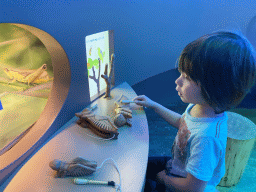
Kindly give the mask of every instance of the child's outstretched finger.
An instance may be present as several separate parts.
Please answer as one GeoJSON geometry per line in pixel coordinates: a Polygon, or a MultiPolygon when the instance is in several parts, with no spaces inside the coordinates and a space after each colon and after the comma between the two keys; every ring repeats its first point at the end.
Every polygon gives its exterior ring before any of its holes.
{"type": "Polygon", "coordinates": [[[142,101],[146,100],[142,97],[144,96],[138,96],[133,99],[133,100],[136,104],[140,102],[138,101],[142,101]]]}
{"type": "Polygon", "coordinates": [[[146,102],[139,100],[134,100],[135,104],[143,106],[145,105],[142,105],[146,102]]]}
{"type": "Polygon", "coordinates": [[[132,100],[143,100],[144,96],[145,95],[140,95],[136,97],[132,100]]]}
{"type": "Polygon", "coordinates": [[[139,96],[138,96],[134,98],[133,97],[132,101],[135,101],[139,99],[139,96]]]}
{"type": "Polygon", "coordinates": [[[144,107],[147,108],[147,107],[152,108],[154,104],[154,102],[148,98],[148,97],[144,95],[140,95],[140,96],[135,97],[133,100],[136,104],[144,107]]]}

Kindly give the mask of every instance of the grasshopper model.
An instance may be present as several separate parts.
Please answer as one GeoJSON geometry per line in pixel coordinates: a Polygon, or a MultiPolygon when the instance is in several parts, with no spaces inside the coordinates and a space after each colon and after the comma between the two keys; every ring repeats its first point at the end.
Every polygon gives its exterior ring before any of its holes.
{"type": "MultiPolygon", "coordinates": [[[[28,86],[31,84],[39,84],[47,82],[51,80],[53,80],[53,78],[50,78],[46,70],[47,69],[47,65],[45,64],[44,63],[41,67],[35,70],[31,70],[15,69],[9,69],[5,67],[4,70],[4,71],[8,77],[12,80],[11,83],[13,83],[17,81],[23,83],[27,84],[28,86]]],[[[8,85],[10,83],[9,81],[8,85]]]]}

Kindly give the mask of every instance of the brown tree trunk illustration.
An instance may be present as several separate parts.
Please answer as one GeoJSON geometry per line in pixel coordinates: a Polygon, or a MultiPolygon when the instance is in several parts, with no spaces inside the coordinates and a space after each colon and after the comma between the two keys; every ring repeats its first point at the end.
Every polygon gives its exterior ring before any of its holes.
{"type": "Polygon", "coordinates": [[[110,72],[108,77],[108,64],[105,65],[105,68],[104,75],[101,75],[102,79],[103,77],[107,85],[106,90],[105,97],[103,98],[111,98],[110,91],[111,87],[111,83],[114,73],[113,75],[114,71],[114,67],[113,62],[114,58],[114,54],[111,55],[110,68],[110,72]]]}

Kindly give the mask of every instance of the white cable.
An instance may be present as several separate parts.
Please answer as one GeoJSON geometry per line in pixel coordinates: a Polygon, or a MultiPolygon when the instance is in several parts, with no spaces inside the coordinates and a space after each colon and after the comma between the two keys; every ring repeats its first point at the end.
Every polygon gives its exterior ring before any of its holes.
{"type": "Polygon", "coordinates": [[[121,192],[121,175],[118,167],[116,163],[112,158],[107,158],[109,159],[105,159],[101,165],[101,166],[96,168],[97,171],[98,169],[102,168],[103,164],[108,160],[112,160],[116,169],[117,169],[118,173],[119,173],[120,185],[116,185],[118,184],[114,185],[118,187],[116,187],[116,192],[119,190],[121,192]]]}
{"type": "MultiPolygon", "coordinates": [[[[109,159],[105,159],[101,165],[100,167],[96,167],[96,170],[100,169],[101,167],[102,169],[103,164],[108,160],[112,160],[116,169],[117,169],[119,175],[120,183],[119,185],[115,184],[116,192],[120,191],[121,192],[121,175],[118,167],[116,163],[112,158],[107,158],[109,159]]],[[[115,136],[114,134],[113,137],[109,139],[99,138],[101,137],[95,137],[91,135],[90,135],[85,132],[85,134],[93,138],[100,140],[112,140],[115,136]]],[[[97,106],[98,105],[92,107],[94,110],[97,106]]]]}
{"type": "Polygon", "coordinates": [[[74,184],[82,185],[89,184],[106,185],[110,185],[115,187],[116,191],[117,192],[121,192],[121,175],[118,167],[116,163],[112,158],[109,158],[104,160],[100,167],[96,167],[96,171],[101,168],[102,168],[103,164],[108,160],[112,160],[114,163],[115,167],[117,170],[119,174],[120,185],[116,184],[116,182],[112,181],[104,181],[90,180],[82,178],[74,178],[73,180],[74,184]]]}
{"type": "MultiPolygon", "coordinates": [[[[118,167],[116,163],[112,158],[107,158],[109,159],[105,159],[101,165],[100,167],[96,167],[96,170],[100,169],[101,167],[102,169],[103,164],[108,160],[112,160],[114,163],[114,165],[118,172],[119,173],[120,185],[115,184],[117,185],[115,185],[116,189],[116,192],[118,192],[118,190],[121,192],[121,175],[118,167]]],[[[101,140],[110,140],[114,138],[115,136],[115,134],[112,138],[108,139],[105,139],[97,137],[95,137],[91,135],[90,135],[85,132],[87,135],[93,138],[95,138],[101,140]]]]}
{"type": "Polygon", "coordinates": [[[91,135],[90,135],[85,132],[85,134],[93,138],[100,140],[112,140],[115,136],[114,134],[113,137],[109,139],[99,138],[101,137],[95,137],[91,135]]]}

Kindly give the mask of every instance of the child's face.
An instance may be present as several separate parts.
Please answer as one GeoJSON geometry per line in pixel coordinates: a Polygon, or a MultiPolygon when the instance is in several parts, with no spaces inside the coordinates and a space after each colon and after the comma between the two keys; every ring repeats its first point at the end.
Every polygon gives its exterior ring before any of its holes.
{"type": "Polygon", "coordinates": [[[201,94],[201,90],[200,85],[199,83],[198,85],[193,81],[183,72],[182,71],[180,76],[175,82],[177,86],[176,87],[177,92],[178,90],[178,94],[183,102],[185,103],[202,104],[200,105],[206,104],[201,94]]]}

